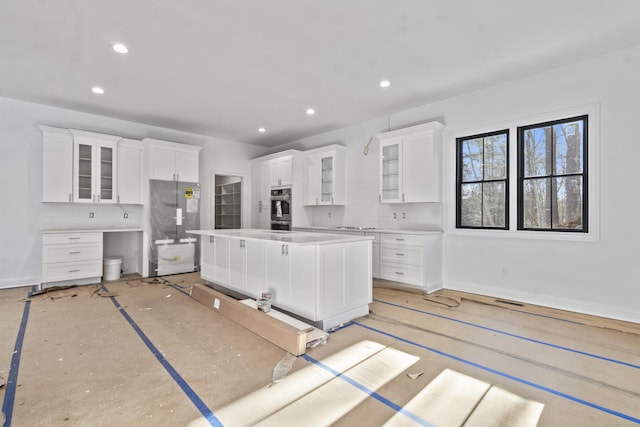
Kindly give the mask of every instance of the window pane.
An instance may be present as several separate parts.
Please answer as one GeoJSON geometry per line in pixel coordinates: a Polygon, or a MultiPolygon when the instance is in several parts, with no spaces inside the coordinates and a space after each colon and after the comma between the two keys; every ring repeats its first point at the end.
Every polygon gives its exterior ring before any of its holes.
{"type": "Polygon", "coordinates": [[[461,215],[460,224],[462,226],[482,226],[482,184],[465,184],[461,185],[461,190],[460,211],[461,215]]]}
{"type": "Polygon", "coordinates": [[[480,181],[483,180],[483,138],[478,138],[474,139],[469,139],[461,141],[462,165],[462,182],[480,181]]]}
{"type": "Polygon", "coordinates": [[[505,179],[507,171],[507,134],[499,134],[484,138],[484,180],[501,179],[505,179]]]}
{"type": "Polygon", "coordinates": [[[523,224],[525,228],[537,228],[539,229],[550,228],[551,223],[550,218],[550,193],[549,188],[550,179],[546,178],[542,179],[530,179],[524,181],[523,210],[523,224]]]}
{"type": "Polygon", "coordinates": [[[564,174],[582,173],[583,167],[583,128],[584,122],[582,120],[559,124],[554,126],[555,142],[555,160],[554,164],[555,168],[554,173],[559,175],[564,174]]]}
{"type": "Polygon", "coordinates": [[[552,148],[551,127],[541,127],[525,130],[524,133],[523,150],[524,158],[524,177],[546,176],[551,174],[552,156],[552,148]]]}
{"type": "Polygon", "coordinates": [[[483,186],[483,225],[486,227],[505,227],[506,209],[506,201],[505,182],[500,181],[498,182],[485,182],[483,186]]]}
{"type": "Polygon", "coordinates": [[[553,217],[553,229],[582,229],[582,205],[583,187],[582,176],[577,177],[566,177],[554,178],[553,184],[555,191],[555,197],[553,217]]]}

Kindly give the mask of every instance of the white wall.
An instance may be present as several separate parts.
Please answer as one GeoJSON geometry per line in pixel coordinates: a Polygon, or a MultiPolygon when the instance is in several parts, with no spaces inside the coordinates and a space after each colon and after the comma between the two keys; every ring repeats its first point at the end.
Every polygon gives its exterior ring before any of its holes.
{"type": "MultiPolygon", "coordinates": [[[[42,136],[37,126],[41,124],[64,128],[78,129],[138,139],[147,137],[202,146],[200,154],[201,210],[201,224],[203,228],[212,228],[211,215],[212,187],[210,177],[219,171],[229,174],[249,176],[250,170],[248,160],[265,152],[263,148],[221,139],[207,137],[90,114],[8,99],[0,98],[0,187],[0,198],[2,205],[0,216],[0,288],[40,283],[41,271],[41,243],[40,230],[48,228],[82,228],[115,226],[132,227],[141,226],[142,209],[138,206],[126,206],[51,204],[42,204],[42,136]],[[123,208],[131,214],[128,220],[123,219],[123,208]],[[89,212],[95,212],[94,219],[89,219],[89,212]]],[[[248,219],[250,203],[247,198],[245,205],[248,219]]]]}
{"type": "Polygon", "coordinates": [[[635,244],[640,238],[640,195],[636,182],[640,148],[636,126],[640,113],[640,45],[577,64],[420,107],[288,144],[287,148],[309,149],[332,143],[342,143],[348,147],[348,206],[344,208],[312,208],[316,225],[326,224],[394,227],[444,225],[444,287],[633,321],[640,322],[640,269],[635,244]],[[448,149],[455,143],[454,135],[467,129],[490,128],[495,124],[594,103],[600,104],[600,123],[599,186],[590,190],[599,196],[600,206],[591,214],[599,227],[599,240],[594,242],[504,237],[489,237],[482,233],[452,233],[455,222],[454,184],[455,151],[448,149]],[[372,134],[436,120],[447,124],[443,151],[444,175],[443,204],[381,205],[377,203],[377,166],[378,146],[373,142],[366,157],[361,152],[372,134]],[[408,222],[390,220],[391,213],[408,211],[408,222]]]}

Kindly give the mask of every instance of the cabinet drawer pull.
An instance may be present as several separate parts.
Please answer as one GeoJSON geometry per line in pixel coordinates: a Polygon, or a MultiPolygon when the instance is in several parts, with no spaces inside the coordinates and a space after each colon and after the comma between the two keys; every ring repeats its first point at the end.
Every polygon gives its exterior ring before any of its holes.
{"type": "Polygon", "coordinates": [[[80,272],[82,270],[78,269],[73,269],[75,270],[69,270],[68,273],[80,272]]]}
{"type": "Polygon", "coordinates": [[[80,251],[73,251],[69,252],[69,254],[79,254],[82,252],[80,251]]]}
{"type": "Polygon", "coordinates": [[[397,253],[394,255],[399,256],[403,256],[406,254],[401,253],[397,253]]]}
{"type": "Polygon", "coordinates": [[[72,240],[79,240],[82,238],[78,237],[70,237],[67,239],[72,240]]]}
{"type": "Polygon", "coordinates": [[[403,275],[406,273],[402,272],[394,272],[398,275],[403,275]]]}
{"type": "Polygon", "coordinates": [[[403,241],[406,239],[402,238],[397,238],[394,240],[399,241],[403,241]]]}

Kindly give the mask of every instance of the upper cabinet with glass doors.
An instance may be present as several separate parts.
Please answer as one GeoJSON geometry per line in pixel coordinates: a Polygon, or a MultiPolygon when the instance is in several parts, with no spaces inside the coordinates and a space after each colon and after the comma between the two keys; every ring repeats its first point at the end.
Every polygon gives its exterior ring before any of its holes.
{"type": "Polygon", "coordinates": [[[97,203],[116,203],[117,163],[117,143],[122,138],[115,136],[70,129],[73,136],[74,145],[73,156],[73,182],[74,202],[97,203]]]}
{"type": "Polygon", "coordinates": [[[307,163],[307,173],[305,177],[304,198],[304,204],[308,206],[323,205],[344,205],[346,201],[345,181],[346,163],[346,147],[338,145],[331,145],[305,152],[307,163]]]}
{"type": "Polygon", "coordinates": [[[441,202],[441,179],[442,131],[445,126],[438,122],[431,122],[420,125],[375,135],[376,139],[380,141],[379,176],[379,202],[386,203],[441,202]]]}

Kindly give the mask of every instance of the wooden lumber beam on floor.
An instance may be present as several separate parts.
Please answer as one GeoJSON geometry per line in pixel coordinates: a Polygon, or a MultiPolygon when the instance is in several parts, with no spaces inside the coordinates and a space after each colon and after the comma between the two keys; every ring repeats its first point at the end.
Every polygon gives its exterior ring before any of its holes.
{"type": "Polygon", "coordinates": [[[191,289],[191,297],[264,338],[275,344],[290,353],[297,356],[305,353],[307,340],[307,330],[301,330],[263,312],[250,307],[245,304],[207,286],[200,284],[194,284],[191,289]]]}

